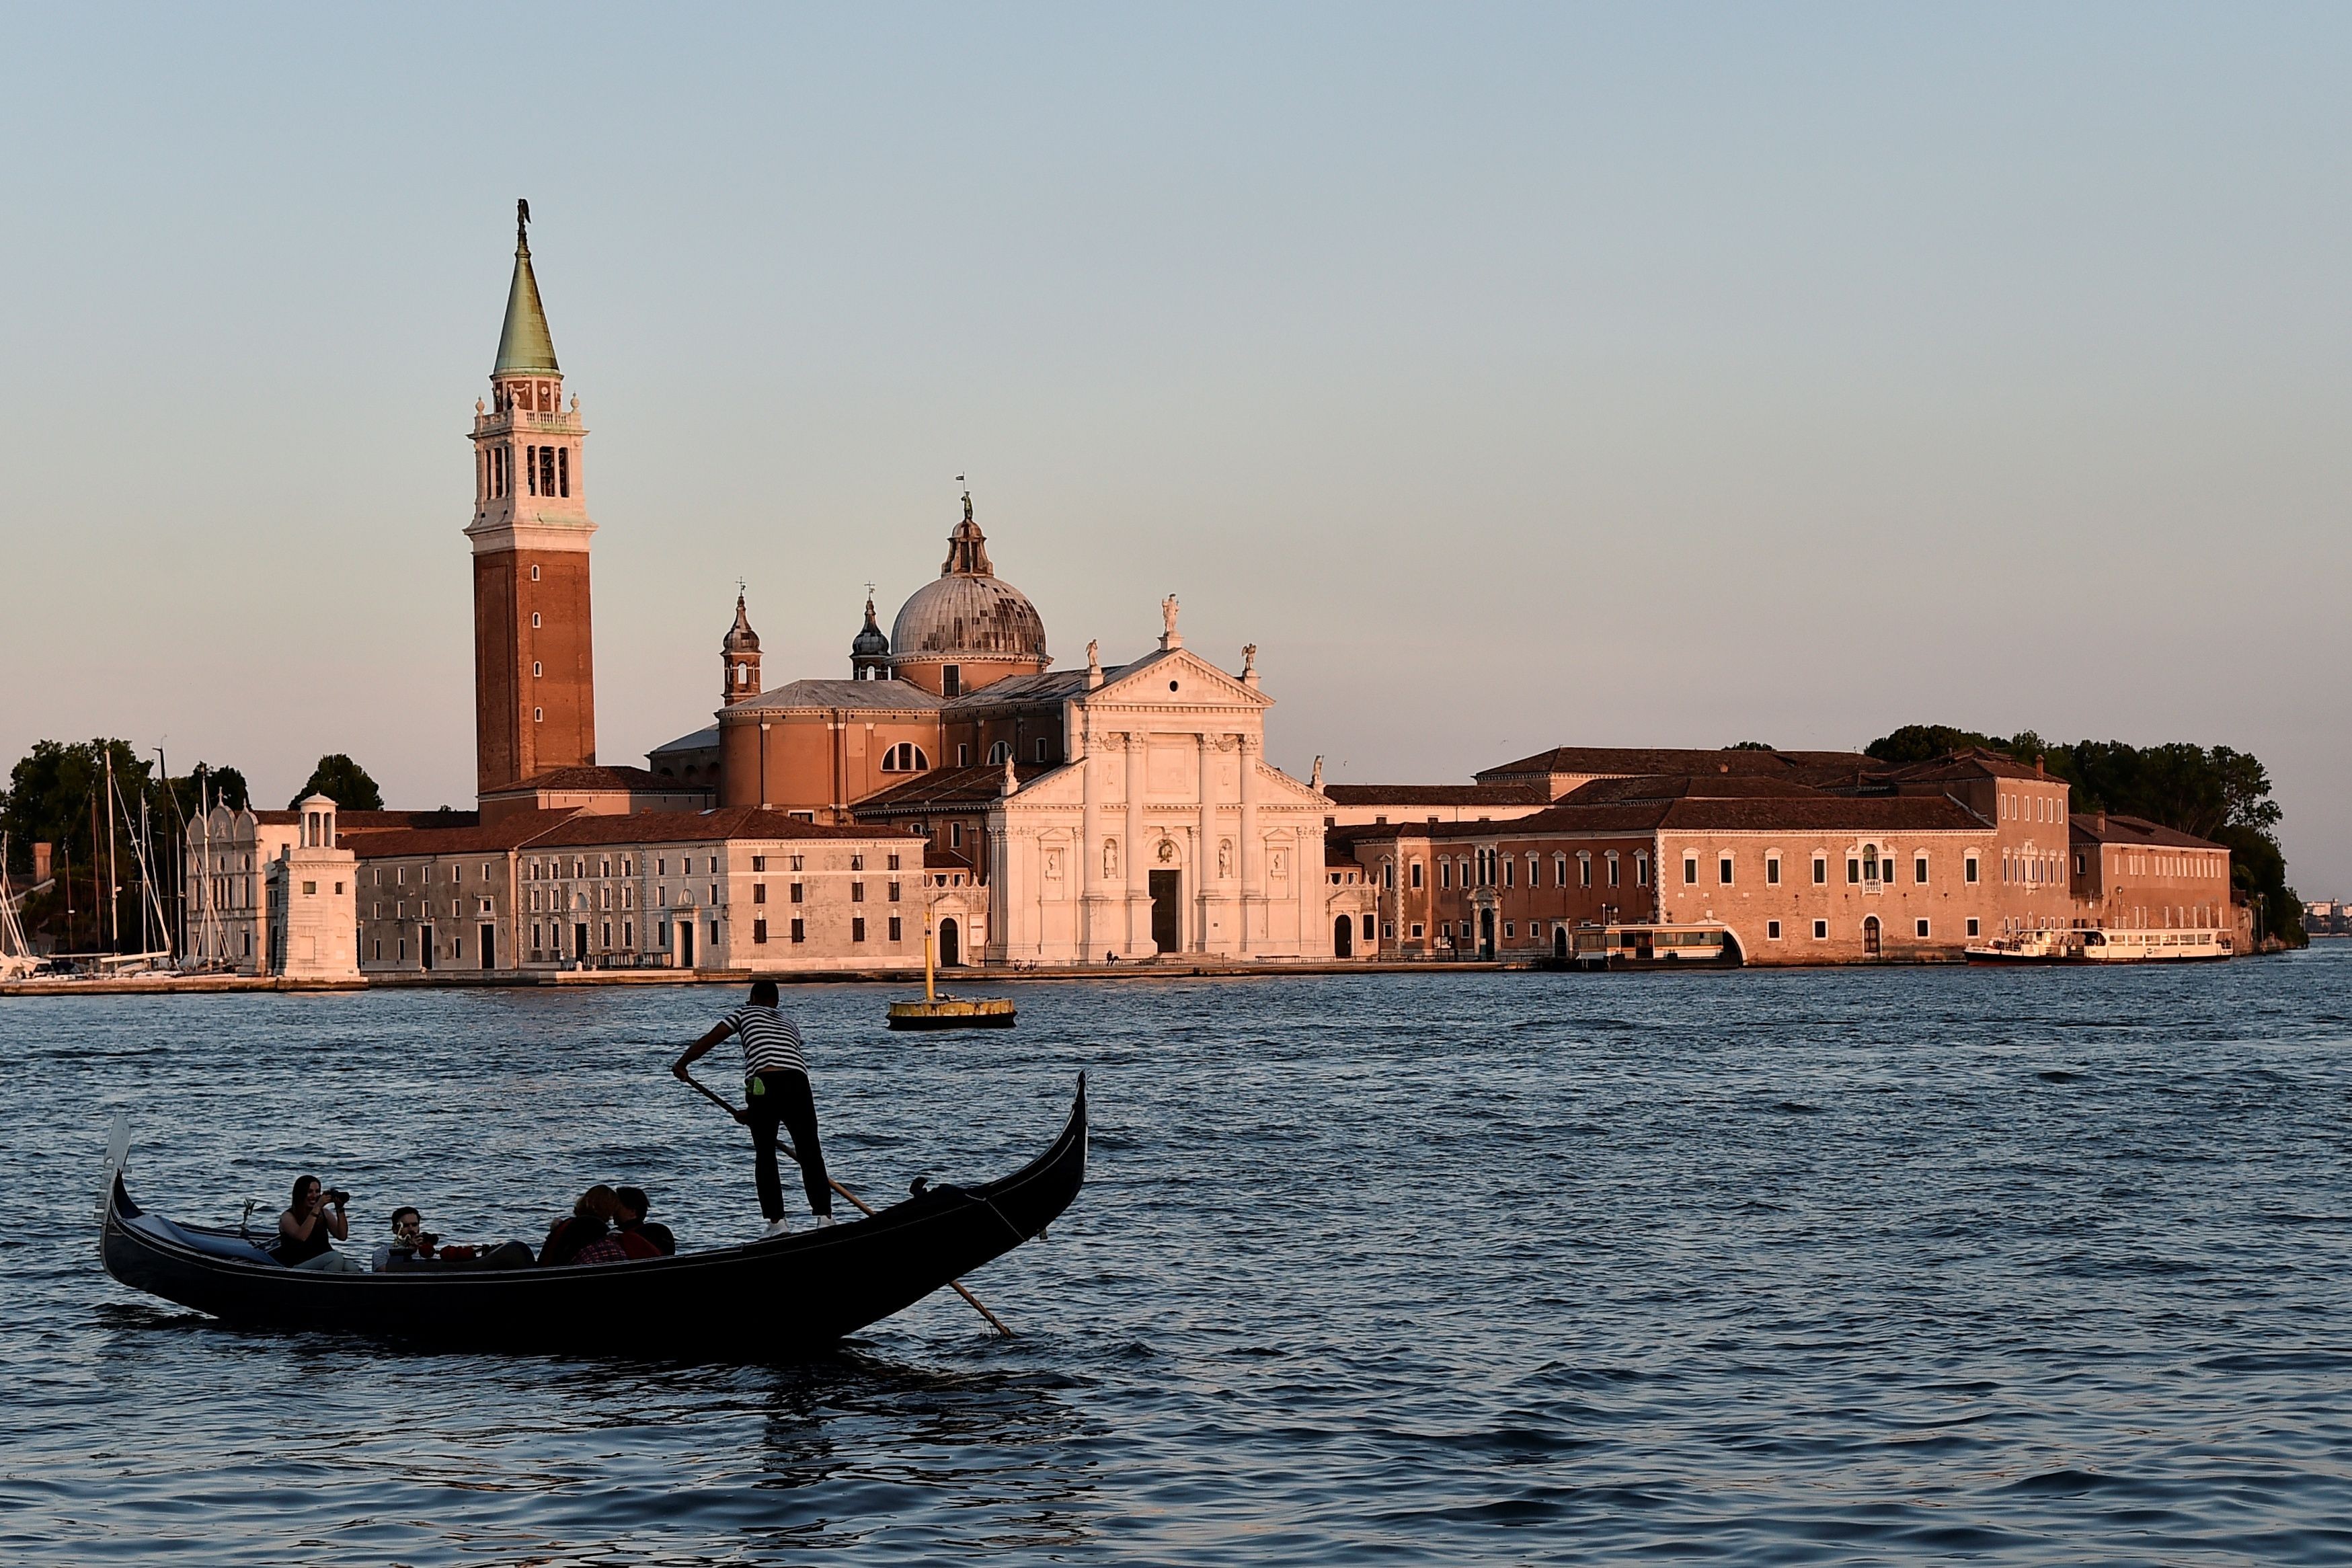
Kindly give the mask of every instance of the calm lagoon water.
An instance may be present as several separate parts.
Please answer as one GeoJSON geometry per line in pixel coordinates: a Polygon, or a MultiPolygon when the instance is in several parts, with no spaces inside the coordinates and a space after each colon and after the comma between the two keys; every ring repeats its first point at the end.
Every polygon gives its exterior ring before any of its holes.
{"type": "Polygon", "coordinates": [[[535,1235],[589,1182],[637,1180],[688,1246],[757,1226],[743,1135],[665,1075],[669,1053],[733,1000],[718,989],[0,1001],[11,1100],[0,1178],[16,1203],[0,1237],[0,1562],[640,1564],[816,1559],[846,1547],[865,1564],[992,1555],[1077,1562],[2352,1562],[2352,947],[2206,970],[1450,976],[1024,986],[1016,1032],[910,1040],[884,1033],[875,988],[795,989],[836,1174],[871,1196],[1008,1170],[1047,1142],[1084,1067],[1097,1119],[1090,1186],[1061,1225],[971,1281],[1021,1335],[1008,1343],[944,1294],[805,1365],[698,1366],[690,1346],[615,1342],[603,1360],[403,1353],[337,1334],[242,1334],[119,1288],[98,1270],[90,1216],[110,1111],[133,1114],[132,1190],[166,1214],[218,1222],[309,1168],[357,1194],[355,1240],[407,1200],[452,1238],[535,1235]]]}

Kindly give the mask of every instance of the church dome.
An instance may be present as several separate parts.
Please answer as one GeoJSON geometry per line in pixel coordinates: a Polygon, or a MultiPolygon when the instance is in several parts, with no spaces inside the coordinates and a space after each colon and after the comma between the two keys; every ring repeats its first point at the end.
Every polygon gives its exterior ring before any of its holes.
{"type": "Polygon", "coordinates": [[[1041,668],[1049,661],[1041,616],[1024,595],[995,575],[966,495],[964,519],[950,536],[950,550],[939,578],[918,591],[901,606],[889,639],[898,663],[962,658],[1035,661],[1041,668]]]}

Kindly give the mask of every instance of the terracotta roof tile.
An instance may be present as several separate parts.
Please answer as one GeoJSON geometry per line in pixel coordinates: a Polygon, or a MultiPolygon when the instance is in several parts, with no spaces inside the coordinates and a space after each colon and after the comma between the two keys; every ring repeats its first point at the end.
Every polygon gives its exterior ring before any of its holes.
{"type": "Polygon", "coordinates": [[[2075,813],[2070,816],[2071,837],[2087,842],[2126,844],[2212,850],[2221,850],[2227,847],[2144,818],[2116,814],[2075,813]]]}
{"type": "Polygon", "coordinates": [[[1547,803],[1549,797],[1547,786],[1536,782],[1514,782],[1498,784],[1325,784],[1322,793],[1337,804],[1354,806],[1395,805],[1406,808],[1427,805],[1448,806],[1501,805],[1547,803]]]}
{"type": "MultiPolygon", "coordinates": [[[[852,809],[857,813],[902,813],[983,807],[1003,796],[1003,764],[989,764],[922,773],[856,803],[852,809]]],[[[1055,770],[1058,763],[1016,763],[1015,777],[1022,784],[1055,770]]]]}

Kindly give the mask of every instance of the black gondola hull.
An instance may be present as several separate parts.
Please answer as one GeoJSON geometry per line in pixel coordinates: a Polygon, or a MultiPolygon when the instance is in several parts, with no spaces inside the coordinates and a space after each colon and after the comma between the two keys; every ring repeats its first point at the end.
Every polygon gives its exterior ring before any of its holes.
{"type": "Polygon", "coordinates": [[[724,1249],[617,1264],[499,1269],[434,1269],[387,1273],[320,1273],[211,1255],[200,1243],[235,1234],[184,1226],[182,1238],[132,1225],[141,1215],[119,1173],[111,1186],[101,1242],[106,1270],[121,1283],[241,1326],[356,1333],[457,1348],[592,1351],[751,1361],[806,1353],[892,1315],[1042,1232],[1073,1203],[1085,1177],[1088,1142],[1084,1078],[1067,1124],[1050,1150],[1015,1173],[982,1186],[936,1186],[868,1217],[724,1249]]]}

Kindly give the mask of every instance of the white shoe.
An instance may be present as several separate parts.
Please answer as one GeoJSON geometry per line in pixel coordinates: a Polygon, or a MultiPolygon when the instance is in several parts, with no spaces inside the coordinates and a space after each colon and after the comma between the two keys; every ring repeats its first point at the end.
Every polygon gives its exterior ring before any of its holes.
{"type": "Polygon", "coordinates": [[[813,1215],[814,1226],[818,1228],[829,1227],[835,1224],[834,1216],[830,1213],[813,1215]]]}
{"type": "Polygon", "coordinates": [[[791,1228],[788,1217],[781,1216],[768,1223],[762,1237],[772,1237],[789,1233],[791,1228]]]}

